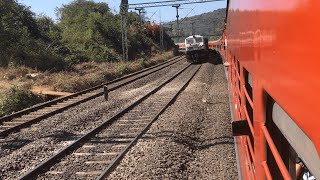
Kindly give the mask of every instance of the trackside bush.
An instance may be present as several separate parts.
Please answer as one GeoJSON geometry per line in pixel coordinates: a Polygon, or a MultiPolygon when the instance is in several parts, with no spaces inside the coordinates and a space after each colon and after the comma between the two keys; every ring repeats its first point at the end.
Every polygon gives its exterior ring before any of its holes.
{"type": "Polygon", "coordinates": [[[129,73],[130,72],[129,69],[128,64],[123,62],[119,62],[116,67],[116,71],[119,75],[123,75],[129,73]]]}
{"type": "Polygon", "coordinates": [[[17,86],[13,87],[12,87],[9,92],[1,95],[0,98],[0,116],[3,116],[11,113],[15,111],[18,111],[31,106],[38,103],[43,102],[43,100],[41,97],[37,96],[36,96],[29,91],[21,88],[17,86]]]}

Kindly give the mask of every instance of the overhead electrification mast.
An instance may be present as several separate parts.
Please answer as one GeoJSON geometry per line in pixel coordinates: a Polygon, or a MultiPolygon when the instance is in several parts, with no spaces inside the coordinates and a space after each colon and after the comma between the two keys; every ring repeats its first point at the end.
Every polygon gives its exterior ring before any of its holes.
{"type": "MultiPolygon", "coordinates": [[[[132,4],[128,4],[128,0],[121,0],[120,11],[122,23],[122,39],[123,59],[126,60],[128,59],[128,52],[127,33],[127,15],[128,9],[135,9],[148,8],[155,7],[168,6],[176,7],[178,13],[178,8],[180,8],[176,6],[180,6],[186,4],[190,4],[203,3],[219,1],[226,1],[224,0],[169,0],[153,2],[139,3],[132,4]]],[[[179,17],[177,13],[177,26],[179,26],[178,22],[179,23],[178,19],[179,17]]]]}
{"type": "Polygon", "coordinates": [[[128,4],[128,0],[121,0],[120,11],[121,16],[121,20],[122,38],[122,51],[123,55],[122,59],[124,60],[128,60],[128,47],[127,30],[127,22],[128,4]]]}

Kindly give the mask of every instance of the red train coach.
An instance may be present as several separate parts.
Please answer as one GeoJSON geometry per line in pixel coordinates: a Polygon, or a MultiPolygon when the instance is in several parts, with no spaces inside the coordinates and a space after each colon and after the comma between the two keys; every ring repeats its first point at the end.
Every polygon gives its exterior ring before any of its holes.
{"type": "Polygon", "coordinates": [[[320,0],[228,0],[226,23],[224,34],[218,48],[224,60],[228,76],[231,101],[231,108],[233,120],[232,124],[236,142],[240,174],[243,179],[296,179],[298,170],[304,165],[304,176],[320,179],[320,122],[318,114],[320,107],[320,73],[319,69],[320,61],[319,43],[320,39],[320,24],[318,20],[320,16],[320,0]]]}
{"type": "Polygon", "coordinates": [[[209,41],[208,44],[208,48],[210,49],[214,49],[218,48],[218,45],[220,45],[220,41],[222,40],[218,40],[216,41],[209,41]]]}

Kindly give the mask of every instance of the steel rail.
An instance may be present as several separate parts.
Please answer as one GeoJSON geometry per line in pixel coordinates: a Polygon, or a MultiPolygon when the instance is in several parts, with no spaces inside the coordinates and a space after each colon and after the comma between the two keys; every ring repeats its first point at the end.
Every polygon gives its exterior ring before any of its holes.
{"type": "Polygon", "coordinates": [[[164,105],[164,106],[152,119],[134,139],[130,143],[130,144],[126,146],[124,150],[114,159],[111,163],[103,172],[97,179],[97,180],[101,180],[103,179],[113,171],[114,169],[120,162],[124,156],[137,141],[140,137],[148,131],[150,127],[158,118],[176,99],[181,92],[185,89],[201,67],[201,64],[197,69],[188,79],[175,95],[169,100],[169,102],[164,105]]]}
{"type": "Polygon", "coordinates": [[[107,90],[112,91],[147,76],[151,74],[161,70],[174,64],[184,59],[184,56],[181,57],[175,57],[170,60],[155,66],[148,68],[142,70],[111,81],[80,92],[64,97],[45,103],[27,109],[8,116],[4,117],[0,119],[0,124],[3,123],[14,120],[20,117],[37,111],[43,109],[50,108],[50,106],[56,105],[59,103],[66,102],[74,98],[78,98],[82,96],[89,95],[81,99],[77,99],[77,100],[67,105],[60,108],[57,108],[53,110],[38,116],[35,118],[27,120],[9,128],[2,131],[0,131],[0,137],[4,137],[13,132],[20,130],[20,129],[31,125],[49,117],[55,114],[62,112],[67,109],[100,96],[105,92],[94,93],[90,94],[90,93],[99,89],[106,85],[112,87],[107,90]],[[120,81],[132,78],[130,77],[135,77],[128,81],[123,82],[120,81]],[[114,86],[117,82],[121,82],[120,84],[114,86]],[[142,74],[146,72],[146,74],[142,74]]]}
{"type": "Polygon", "coordinates": [[[88,89],[83,90],[73,94],[66,96],[50,101],[39,104],[31,107],[14,113],[0,118],[0,123],[4,121],[8,120],[24,115],[42,108],[46,106],[49,106],[58,102],[64,101],[64,100],[75,97],[82,94],[101,88],[105,85],[108,85],[112,83],[120,81],[127,78],[131,77],[135,75],[152,69],[162,65],[166,64],[175,60],[179,58],[181,58],[181,56],[177,56],[173,58],[172,58],[169,60],[160,64],[147,68],[141,70],[127,75],[121,77],[111,81],[107,83],[104,83],[88,89]]]}
{"type": "Polygon", "coordinates": [[[104,121],[103,122],[103,123],[98,126],[82,136],[78,139],[55,154],[46,160],[41,163],[33,169],[29,171],[24,175],[18,178],[22,180],[32,179],[43,172],[44,172],[52,166],[58,161],[67,155],[71,152],[75,150],[84,143],[91,137],[93,136],[106,127],[110,125],[117,120],[117,119],[130,110],[146,99],[153,94],[159,90],[174,79],[191,66],[191,64],[189,64],[186,66],[178,72],[173,75],[173,76],[166,80],[156,87],[151,90],[143,96],[133,102],[119,111],[113,116],[104,121]]]}

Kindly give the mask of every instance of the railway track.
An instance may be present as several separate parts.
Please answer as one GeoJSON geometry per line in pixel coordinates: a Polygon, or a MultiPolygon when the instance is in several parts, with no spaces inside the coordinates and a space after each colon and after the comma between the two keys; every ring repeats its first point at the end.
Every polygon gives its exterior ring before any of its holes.
{"type": "Polygon", "coordinates": [[[146,132],[151,125],[165,110],[175,99],[191,80],[200,68],[200,65],[195,65],[188,64],[184,68],[162,83],[148,92],[143,96],[119,111],[113,116],[105,120],[98,126],[82,136],[31,170],[18,179],[31,179],[37,177],[41,179],[72,178],[80,179],[93,178],[101,179],[108,175],[119,162],[125,154],[141,135],[146,132]]]}
{"type": "Polygon", "coordinates": [[[5,137],[11,133],[21,130],[21,129],[29,126],[58,113],[62,112],[67,109],[100,96],[104,95],[103,87],[106,86],[108,87],[108,92],[113,91],[121,87],[138,80],[151,74],[161,70],[169,67],[184,59],[184,56],[177,56],[163,63],[142,70],[122,77],[104,84],[99,85],[89,89],[81,91],[80,92],[51,101],[37,105],[10,115],[0,118],[0,137],[5,137]]]}

